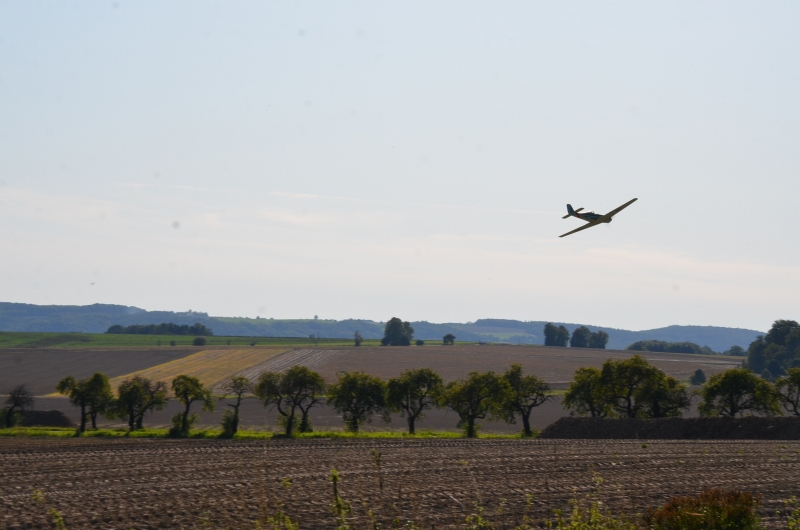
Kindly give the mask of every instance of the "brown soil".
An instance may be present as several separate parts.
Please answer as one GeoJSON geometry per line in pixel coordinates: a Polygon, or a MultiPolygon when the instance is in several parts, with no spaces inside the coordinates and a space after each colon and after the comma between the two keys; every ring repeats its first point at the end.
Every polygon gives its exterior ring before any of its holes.
{"type": "Polygon", "coordinates": [[[281,355],[259,366],[257,372],[247,375],[255,378],[261,371],[280,371],[297,364],[304,365],[320,373],[329,381],[336,381],[336,372],[361,370],[384,378],[395,377],[405,370],[415,368],[431,368],[447,380],[463,378],[471,371],[505,371],[514,363],[519,363],[526,373],[532,373],[544,379],[556,388],[565,388],[578,368],[586,366],[600,367],[607,359],[622,359],[631,357],[635,353],[640,353],[653,364],[678,379],[687,380],[700,367],[707,376],[741,365],[741,358],[718,356],[623,351],[615,350],[564,348],[537,346],[455,345],[451,346],[399,347],[368,347],[341,349],[294,350],[281,355]]]}
{"type": "Polygon", "coordinates": [[[19,384],[25,384],[28,390],[38,396],[54,393],[58,381],[71,374],[77,378],[85,378],[98,371],[112,377],[136,371],[196,353],[198,349],[164,349],[119,349],[101,350],[89,349],[85,350],[9,349],[0,350],[0,394],[19,384]]]}
{"type": "Polygon", "coordinates": [[[53,427],[76,427],[76,424],[66,416],[64,412],[57,410],[44,411],[30,410],[22,412],[21,426],[26,427],[38,426],[53,427]]]}
{"type": "Polygon", "coordinates": [[[564,439],[707,439],[743,440],[748,439],[771,440],[800,440],[800,418],[786,417],[701,418],[626,419],[574,418],[564,417],[547,427],[541,434],[540,438],[564,439]]]}
{"type": "Polygon", "coordinates": [[[593,493],[593,472],[606,481],[598,495],[613,511],[640,512],[646,507],[664,504],[671,496],[693,494],[712,487],[744,490],[763,495],[762,511],[769,528],[786,527],[775,515],[784,500],[798,494],[797,478],[800,474],[800,443],[752,441],[726,442],[641,441],[489,440],[441,440],[271,441],[267,442],[71,439],[67,440],[0,438],[0,458],[4,462],[0,493],[0,528],[53,528],[49,509],[60,511],[68,528],[255,528],[253,521],[274,513],[279,500],[288,515],[304,528],[334,528],[337,524],[331,512],[332,491],[329,476],[332,467],[341,471],[340,495],[354,509],[347,522],[356,528],[370,527],[368,509],[389,528],[389,517],[416,521],[419,528],[465,528],[465,518],[475,512],[475,501],[486,508],[485,516],[506,528],[520,524],[526,513],[526,495],[531,501],[526,514],[539,523],[556,508],[569,509],[568,500],[593,493]],[[504,516],[496,513],[505,498],[504,516]],[[34,499],[34,490],[40,491],[42,500],[34,499]],[[374,454],[380,454],[380,468],[376,464],[374,454]]]}

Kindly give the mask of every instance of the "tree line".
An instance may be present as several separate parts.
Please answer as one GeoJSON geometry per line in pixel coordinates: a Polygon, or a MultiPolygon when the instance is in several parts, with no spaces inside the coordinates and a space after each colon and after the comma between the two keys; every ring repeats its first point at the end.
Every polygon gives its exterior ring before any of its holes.
{"type": "Polygon", "coordinates": [[[577,370],[562,401],[563,406],[579,415],[601,418],[654,418],[679,417],[690,408],[693,397],[699,397],[698,410],[702,416],[726,416],[733,417],[748,414],[781,415],[783,409],[792,415],[800,416],[800,368],[791,368],[773,384],[746,368],[735,368],[713,375],[706,381],[703,372],[699,369],[692,378],[692,383],[704,385],[691,393],[686,385],[652,365],[639,355],[635,355],[631,358],[622,360],[607,360],[601,368],[584,367],[577,370]]]}
{"type": "MultiPolygon", "coordinates": [[[[146,413],[163,410],[169,399],[168,389],[181,405],[181,410],[172,417],[169,434],[173,437],[187,437],[198,420],[197,407],[207,412],[214,411],[219,400],[232,400],[222,418],[222,437],[232,437],[238,431],[241,402],[247,397],[256,397],[266,407],[274,407],[278,414],[278,422],[287,437],[313,430],[310,414],[311,408],[325,403],[341,414],[346,431],[357,432],[376,416],[389,423],[391,413],[398,413],[405,419],[409,434],[415,434],[417,422],[425,417],[426,412],[434,408],[449,408],[459,415],[458,427],[463,429],[467,437],[476,437],[481,419],[499,419],[513,424],[521,420],[524,435],[533,436],[530,419],[532,410],[554,397],[547,383],[533,375],[524,375],[520,365],[514,364],[504,374],[471,372],[465,379],[445,383],[441,376],[427,368],[407,370],[397,377],[384,380],[361,371],[341,373],[335,383],[328,385],[319,373],[299,365],[282,372],[263,372],[254,383],[243,376],[234,376],[222,385],[223,397],[214,398],[211,389],[194,376],[178,375],[169,385],[138,376],[124,380],[114,392],[106,375],[98,372],[84,379],[68,376],[59,381],[56,390],[69,398],[71,404],[79,410],[78,434],[96,428],[99,417],[125,420],[130,431],[142,430],[146,413]]],[[[22,385],[10,393],[2,418],[10,428],[18,421],[20,412],[33,404],[33,398],[22,385]]]]}
{"type": "Polygon", "coordinates": [[[563,325],[557,326],[551,323],[547,323],[544,327],[544,345],[549,346],[565,347],[569,344],[570,347],[581,348],[594,348],[605,349],[609,339],[609,335],[602,331],[592,332],[585,326],[578,327],[572,334],[563,325]]]}
{"type": "Polygon", "coordinates": [[[199,322],[192,325],[180,325],[172,323],[162,323],[160,324],[138,325],[123,326],[121,325],[112,325],[107,329],[106,334],[132,334],[155,335],[170,335],[213,336],[212,330],[199,322]]]}
{"type": "Polygon", "coordinates": [[[765,336],[760,336],[748,346],[746,366],[766,380],[771,381],[787,374],[791,368],[800,368],[800,324],[791,320],[776,320],[769,331],[765,336]]]}

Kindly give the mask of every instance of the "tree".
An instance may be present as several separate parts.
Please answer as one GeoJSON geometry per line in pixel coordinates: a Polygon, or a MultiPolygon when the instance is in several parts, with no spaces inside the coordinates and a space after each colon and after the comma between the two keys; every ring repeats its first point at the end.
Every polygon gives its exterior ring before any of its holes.
{"type": "Polygon", "coordinates": [[[311,424],[309,418],[309,412],[311,408],[323,400],[326,388],[325,382],[321,375],[304,366],[296,365],[282,374],[271,372],[262,373],[255,388],[255,395],[267,406],[276,406],[285,429],[285,436],[291,437],[297,422],[297,411],[301,416],[299,427],[300,432],[311,432],[311,424]]]}
{"type": "Polygon", "coordinates": [[[430,369],[424,368],[415,370],[406,370],[399,377],[390,379],[387,384],[387,396],[386,401],[387,405],[392,411],[399,412],[407,419],[409,434],[415,434],[415,422],[424,417],[424,412],[437,405],[439,396],[443,388],[443,380],[439,375],[430,369]]]}
{"type": "Polygon", "coordinates": [[[589,348],[605,349],[609,339],[609,335],[603,331],[592,332],[589,342],[589,348]]]}
{"type": "Polygon", "coordinates": [[[748,358],[745,366],[757,373],[762,373],[765,369],[773,376],[781,376],[786,374],[788,368],[800,366],[800,324],[791,320],[776,320],[766,336],[760,336],[750,344],[747,354],[748,358]]]}
{"type": "Polygon", "coordinates": [[[693,385],[703,385],[706,381],[706,377],[702,369],[698,368],[694,373],[690,379],[690,383],[693,385]]]}
{"type": "Polygon", "coordinates": [[[687,392],[686,387],[673,377],[668,376],[659,370],[636,391],[636,401],[639,406],[639,416],[650,418],[678,417],[682,415],[682,410],[688,409],[691,404],[691,398],[687,392]]]}
{"type": "Polygon", "coordinates": [[[17,414],[21,414],[26,408],[33,407],[35,400],[32,394],[26,388],[23,384],[12,389],[6,401],[5,416],[6,427],[10,428],[15,425],[17,414]]]}
{"type": "Polygon", "coordinates": [[[425,343],[424,340],[418,339],[415,342],[416,346],[424,346],[425,343]]]}
{"type": "Polygon", "coordinates": [[[90,377],[79,381],[72,376],[65,377],[57,384],[56,391],[69,397],[72,405],[81,408],[81,418],[78,433],[85,433],[87,417],[91,419],[92,430],[97,428],[96,420],[98,415],[109,410],[114,398],[107,376],[98,371],[90,377]]]}
{"type": "Polygon", "coordinates": [[[233,396],[235,400],[235,404],[228,404],[234,411],[227,410],[223,416],[223,437],[232,438],[238,430],[239,420],[239,410],[244,396],[253,392],[253,386],[248,378],[241,376],[234,376],[222,385],[222,390],[226,396],[233,396]]]}
{"type": "Polygon", "coordinates": [[[664,374],[659,370],[651,365],[641,355],[634,355],[633,357],[620,361],[607,360],[602,367],[602,381],[606,388],[607,396],[612,407],[617,414],[623,417],[634,418],[638,416],[643,404],[637,401],[637,393],[642,387],[664,374]]]}
{"type": "Polygon", "coordinates": [[[507,382],[492,371],[483,373],[473,371],[469,374],[467,379],[450,382],[445,388],[440,399],[441,403],[457,413],[460,419],[458,426],[464,429],[467,437],[472,438],[476,437],[478,427],[476,420],[491,417],[503,417],[502,407],[510,390],[507,382]]]}
{"type": "Polygon", "coordinates": [[[404,322],[395,316],[386,322],[384,336],[381,342],[382,345],[401,346],[410,346],[413,339],[414,331],[409,322],[404,322]]]}
{"type": "Polygon", "coordinates": [[[569,343],[570,347],[583,348],[588,348],[590,344],[590,341],[592,333],[586,326],[581,326],[576,329],[573,332],[569,343]]]}
{"type": "Polygon", "coordinates": [[[602,379],[602,373],[599,369],[592,367],[582,367],[577,370],[562,401],[564,408],[573,409],[581,416],[588,415],[601,418],[607,417],[611,412],[611,406],[607,394],[607,389],[602,379]]]}
{"type": "Polygon", "coordinates": [[[456,338],[456,336],[451,333],[449,333],[443,336],[443,344],[446,345],[453,345],[456,338]]]}
{"type": "Polygon", "coordinates": [[[209,412],[215,410],[215,403],[210,389],[206,388],[196,377],[184,375],[179,375],[172,382],[172,389],[176,398],[184,407],[184,411],[173,416],[173,425],[170,434],[176,437],[184,437],[188,436],[192,425],[197,419],[196,413],[190,414],[192,404],[199,401],[202,405],[202,410],[209,412]]]}
{"type": "Polygon", "coordinates": [[[354,343],[356,347],[359,347],[363,341],[363,337],[357,330],[354,334],[354,343]]]}
{"type": "Polygon", "coordinates": [[[205,346],[207,343],[207,339],[204,337],[198,336],[193,339],[192,344],[195,346],[205,346]]]}
{"type": "Polygon", "coordinates": [[[545,341],[544,344],[548,346],[553,346],[566,347],[570,339],[570,335],[568,330],[563,325],[558,327],[550,323],[547,323],[544,328],[545,341]]]}
{"type": "Polygon", "coordinates": [[[509,388],[503,406],[506,416],[506,422],[515,423],[515,416],[519,415],[522,419],[524,436],[529,437],[533,435],[530,423],[530,415],[533,409],[543,404],[553,397],[550,393],[550,389],[547,383],[533,375],[523,376],[522,367],[518,364],[513,364],[510,369],[506,371],[503,377],[509,388]]]}
{"type": "Polygon", "coordinates": [[[783,407],[789,412],[796,416],[800,416],[800,367],[788,368],[787,375],[779,378],[776,382],[775,387],[777,392],[780,397],[783,407]]]}
{"type": "Polygon", "coordinates": [[[385,397],[386,385],[381,379],[361,372],[345,373],[338,376],[338,381],[329,387],[328,404],[332,405],[343,417],[347,430],[356,433],[365,422],[369,423],[374,414],[381,414],[383,420],[389,423],[390,419],[385,397]]]}
{"type": "Polygon", "coordinates": [[[117,389],[118,398],[114,401],[112,413],[114,417],[128,420],[129,430],[134,431],[143,427],[143,417],[150,410],[163,410],[167,400],[167,385],[163,382],[154,383],[149,379],[139,376],[123,381],[117,389]]]}
{"type": "Polygon", "coordinates": [[[734,368],[711,376],[701,392],[703,402],[697,407],[702,416],[728,416],[733,417],[747,413],[760,413],[768,415],[780,414],[780,409],[778,396],[771,384],[755,375],[751,370],[744,368],[734,368]]]}

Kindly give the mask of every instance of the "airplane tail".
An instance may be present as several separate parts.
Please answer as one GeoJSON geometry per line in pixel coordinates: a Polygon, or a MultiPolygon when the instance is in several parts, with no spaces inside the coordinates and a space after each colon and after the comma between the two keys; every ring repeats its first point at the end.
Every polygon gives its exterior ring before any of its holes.
{"type": "Polygon", "coordinates": [[[571,216],[574,216],[576,212],[575,211],[570,204],[567,204],[567,206],[568,214],[562,217],[564,219],[566,219],[571,216]]]}

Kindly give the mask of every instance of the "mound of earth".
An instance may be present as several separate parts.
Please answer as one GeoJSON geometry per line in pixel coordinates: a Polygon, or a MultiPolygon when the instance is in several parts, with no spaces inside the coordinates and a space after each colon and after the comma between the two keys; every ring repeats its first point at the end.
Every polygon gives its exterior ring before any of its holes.
{"type": "Polygon", "coordinates": [[[800,417],[682,418],[639,419],[610,419],[563,417],[543,430],[539,437],[553,439],[706,439],[800,440],[800,417]]]}
{"type": "Polygon", "coordinates": [[[44,411],[31,410],[23,412],[20,425],[26,427],[40,426],[47,427],[76,427],[76,424],[71,420],[61,411],[56,410],[44,411]]]}

